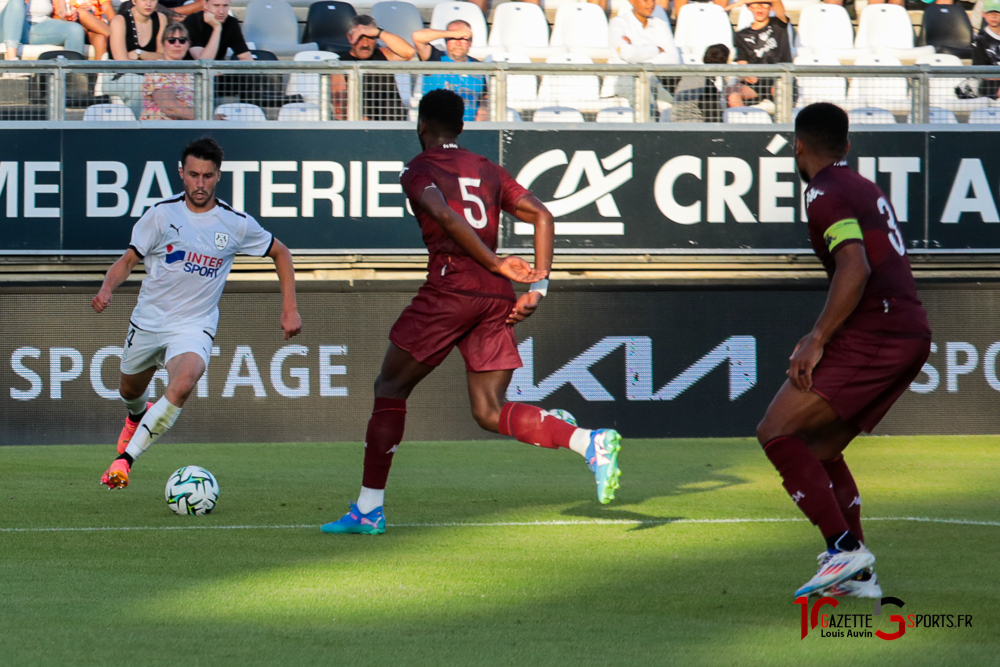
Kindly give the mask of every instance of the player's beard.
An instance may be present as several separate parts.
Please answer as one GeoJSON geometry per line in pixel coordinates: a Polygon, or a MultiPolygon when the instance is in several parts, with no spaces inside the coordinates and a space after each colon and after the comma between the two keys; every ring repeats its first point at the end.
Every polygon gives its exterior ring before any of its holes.
{"type": "Polygon", "coordinates": [[[215,190],[201,189],[196,189],[186,193],[187,198],[193,203],[198,206],[203,206],[213,199],[215,190]]]}
{"type": "Polygon", "coordinates": [[[806,170],[801,167],[798,167],[798,171],[800,178],[805,184],[809,184],[811,179],[806,170]]]}

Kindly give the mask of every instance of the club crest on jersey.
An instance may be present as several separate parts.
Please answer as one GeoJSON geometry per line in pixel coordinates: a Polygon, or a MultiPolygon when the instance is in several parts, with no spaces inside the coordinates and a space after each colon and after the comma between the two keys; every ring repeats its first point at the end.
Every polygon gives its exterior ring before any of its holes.
{"type": "Polygon", "coordinates": [[[229,240],[229,234],[225,233],[215,232],[215,243],[216,247],[220,250],[224,250],[228,246],[229,240]]]}

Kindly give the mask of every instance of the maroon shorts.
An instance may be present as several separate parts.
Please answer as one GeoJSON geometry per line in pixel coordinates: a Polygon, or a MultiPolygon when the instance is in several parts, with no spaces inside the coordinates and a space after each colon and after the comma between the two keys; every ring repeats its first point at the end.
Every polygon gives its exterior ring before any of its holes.
{"type": "Polygon", "coordinates": [[[838,333],[825,347],[823,357],[813,372],[813,391],[827,400],[835,412],[843,421],[853,424],[865,432],[871,432],[920,372],[929,355],[931,340],[921,338],[896,338],[855,330],[845,330],[838,333]]]}
{"type": "Polygon", "coordinates": [[[390,331],[389,337],[392,343],[408,352],[418,361],[435,366],[440,365],[457,344],[468,371],[479,372],[516,369],[522,367],[513,328],[505,322],[516,303],[501,296],[492,297],[467,295],[443,291],[425,283],[410,304],[402,313],[390,331]]]}

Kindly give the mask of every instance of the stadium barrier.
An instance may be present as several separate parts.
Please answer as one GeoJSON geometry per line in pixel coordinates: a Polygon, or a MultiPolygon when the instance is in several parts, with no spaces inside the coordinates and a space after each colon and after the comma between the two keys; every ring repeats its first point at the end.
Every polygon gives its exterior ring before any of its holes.
{"type": "Polygon", "coordinates": [[[850,110],[857,124],[934,123],[997,123],[1000,119],[981,82],[997,75],[993,68],[953,66],[939,56],[932,65],[899,66],[737,65],[688,65],[684,66],[481,63],[342,63],[337,60],[310,62],[149,61],[145,62],[16,61],[4,64],[4,77],[0,82],[0,120],[47,121],[101,119],[123,121],[141,118],[143,85],[183,85],[191,92],[191,119],[349,121],[412,120],[426,80],[430,86],[436,76],[470,76],[458,86],[472,91],[468,97],[483,98],[485,118],[498,123],[514,120],[637,122],[725,120],[732,123],[791,123],[797,109],[811,102],[830,101],[850,110]],[[773,99],[767,105],[725,110],[714,100],[749,83],[762,95],[773,99]],[[114,108],[87,109],[102,104],[118,104],[114,108]],[[165,74],[184,79],[166,82],[165,74]]]}
{"type": "MultiPolygon", "coordinates": [[[[134,221],[154,202],[182,189],[176,167],[181,147],[196,136],[212,133],[227,151],[218,195],[239,209],[247,210],[299,254],[424,253],[420,234],[398,182],[398,172],[421,150],[411,123],[345,123],[321,130],[311,123],[84,124],[63,122],[41,129],[31,122],[0,125],[0,224],[0,255],[79,255],[119,253],[126,247],[134,221]]],[[[490,129],[472,123],[462,138],[463,146],[500,163],[541,198],[556,215],[557,249],[566,253],[810,254],[804,224],[804,204],[788,127],[654,124],[566,126],[556,133],[535,124],[508,124],[490,129]]],[[[997,185],[1000,181],[1000,132],[970,132],[967,125],[926,126],[863,127],[853,132],[849,164],[880,185],[888,196],[912,253],[995,253],[1000,244],[997,185]]],[[[501,243],[509,250],[531,246],[531,228],[505,221],[501,243]]]]}
{"type": "MultiPolygon", "coordinates": [[[[585,427],[613,426],[629,437],[750,436],[785,374],[790,353],[798,339],[810,329],[825,300],[825,285],[795,286],[789,281],[770,290],[735,284],[719,289],[609,283],[599,288],[569,284],[555,285],[535,316],[516,328],[524,367],[515,372],[507,398],[571,411],[585,427]]],[[[361,441],[371,408],[373,387],[392,323],[411,298],[417,284],[333,286],[301,292],[302,335],[284,342],[278,325],[281,306],[276,287],[231,283],[221,301],[222,317],[210,367],[166,440],[176,442],[361,441]]],[[[96,316],[89,306],[94,288],[66,287],[32,289],[5,287],[0,292],[5,334],[0,341],[0,411],[0,445],[114,443],[124,410],[117,396],[118,364],[136,291],[123,288],[105,313],[96,316]]],[[[982,434],[1000,430],[998,360],[1000,341],[1000,288],[967,283],[920,286],[934,332],[934,349],[923,372],[878,429],[879,434],[982,434]]],[[[475,439],[492,437],[477,427],[469,412],[464,366],[455,353],[415,391],[408,404],[407,440],[475,439]]],[[[163,394],[162,370],[153,384],[155,396],[163,394]]]]}

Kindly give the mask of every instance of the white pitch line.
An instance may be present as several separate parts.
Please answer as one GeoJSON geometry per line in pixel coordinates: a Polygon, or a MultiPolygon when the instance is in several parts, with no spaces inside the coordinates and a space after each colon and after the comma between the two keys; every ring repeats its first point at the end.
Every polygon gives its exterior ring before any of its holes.
{"type": "MultiPolygon", "coordinates": [[[[657,519],[653,520],[607,519],[530,521],[417,523],[386,524],[391,528],[444,528],[467,527],[524,527],[612,525],[641,526],[655,526],[673,524],[739,524],[805,522],[804,518],[723,518],[719,519],[657,519]]],[[[318,524],[292,524],[287,525],[171,526],[131,526],[22,528],[0,528],[0,533],[103,532],[124,531],[195,530],[256,530],[279,529],[318,529],[318,524]]],[[[921,517],[865,517],[865,521],[936,523],[941,524],[1000,527],[1000,521],[975,520],[921,517]]]]}

